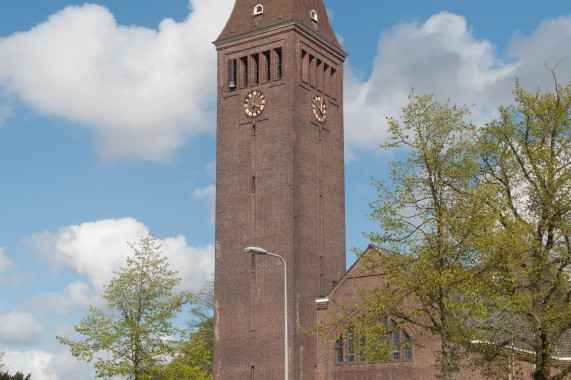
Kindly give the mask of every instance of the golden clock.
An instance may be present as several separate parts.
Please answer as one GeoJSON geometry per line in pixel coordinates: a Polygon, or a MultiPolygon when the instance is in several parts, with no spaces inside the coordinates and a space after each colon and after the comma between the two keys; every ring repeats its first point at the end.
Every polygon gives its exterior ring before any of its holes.
{"type": "Polygon", "coordinates": [[[318,95],[316,95],[313,99],[312,104],[312,108],[314,117],[320,122],[325,122],[327,118],[327,105],[325,101],[322,96],[318,95]]]}
{"type": "Polygon", "coordinates": [[[252,118],[259,116],[263,111],[265,109],[266,101],[265,95],[259,90],[254,90],[249,92],[244,99],[243,106],[245,115],[252,118]]]}

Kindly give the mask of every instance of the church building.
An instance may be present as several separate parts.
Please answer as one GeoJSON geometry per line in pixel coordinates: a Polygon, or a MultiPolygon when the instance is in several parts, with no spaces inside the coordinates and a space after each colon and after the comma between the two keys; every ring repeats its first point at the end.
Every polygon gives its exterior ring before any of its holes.
{"type": "MultiPolygon", "coordinates": [[[[433,350],[440,343],[411,327],[393,332],[390,338],[395,348],[389,360],[371,363],[356,350],[356,337],[351,331],[339,331],[337,342],[306,332],[331,313],[331,300],[351,297],[357,282],[376,280],[375,275],[364,278],[359,261],[346,273],[343,96],[343,63],[347,56],[332,30],[323,0],[236,0],[230,18],[214,45],[217,51],[217,146],[215,268],[215,334],[213,372],[215,380],[300,380],[435,379],[437,374],[433,350]],[[411,341],[419,342],[421,348],[411,345],[411,341]]],[[[466,380],[481,380],[481,374],[464,371],[454,378],[466,380]]],[[[514,370],[512,380],[530,377],[514,370]]]]}

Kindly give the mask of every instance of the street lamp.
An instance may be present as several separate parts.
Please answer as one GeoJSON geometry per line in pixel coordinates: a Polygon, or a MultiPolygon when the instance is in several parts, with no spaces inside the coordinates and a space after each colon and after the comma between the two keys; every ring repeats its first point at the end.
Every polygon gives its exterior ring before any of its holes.
{"type": "Polygon", "coordinates": [[[285,376],[285,380],[288,380],[288,323],[287,300],[287,276],[286,261],[282,256],[275,254],[270,253],[264,249],[259,247],[249,247],[245,248],[245,253],[250,253],[254,255],[266,255],[276,257],[281,259],[283,263],[284,273],[284,333],[285,337],[284,348],[285,376]]]}

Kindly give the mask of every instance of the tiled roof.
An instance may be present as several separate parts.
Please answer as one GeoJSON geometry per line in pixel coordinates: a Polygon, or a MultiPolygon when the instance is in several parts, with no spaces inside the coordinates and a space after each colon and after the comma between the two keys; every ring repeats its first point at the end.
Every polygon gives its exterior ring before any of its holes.
{"type": "Polygon", "coordinates": [[[338,49],[343,51],[331,27],[325,7],[322,0],[236,0],[232,13],[225,27],[216,42],[220,42],[226,40],[249,34],[253,34],[266,29],[295,22],[320,38],[324,41],[338,49]],[[254,10],[257,5],[263,5],[263,13],[254,16],[254,10]],[[311,17],[311,11],[316,11],[318,20],[316,23],[311,17]]]}

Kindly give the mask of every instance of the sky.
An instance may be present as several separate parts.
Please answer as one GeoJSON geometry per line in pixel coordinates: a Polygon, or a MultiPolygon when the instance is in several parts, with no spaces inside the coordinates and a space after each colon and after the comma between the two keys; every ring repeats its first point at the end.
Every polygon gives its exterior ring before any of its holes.
{"type": "MultiPolygon", "coordinates": [[[[56,335],[69,336],[89,305],[100,306],[103,286],[131,252],[126,242],[134,242],[151,230],[163,244],[163,251],[182,278],[182,287],[196,292],[213,275],[214,255],[215,133],[216,120],[215,51],[213,44],[232,10],[233,0],[97,0],[91,3],[66,0],[1,0],[0,5],[0,290],[0,351],[5,351],[10,370],[31,373],[34,380],[94,379],[91,365],[76,361],[55,339],[56,335]]],[[[385,178],[392,153],[382,152],[377,146],[385,140],[387,115],[397,117],[413,86],[417,94],[434,93],[437,99],[471,105],[473,123],[482,124],[494,119],[499,105],[511,103],[516,76],[527,89],[553,90],[553,78],[545,66],[555,68],[560,83],[571,81],[571,6],[567,0],[544,2],[524,0],[437,1],[411,0],[405,2],[325,0],[332,25],[349,56],[344,66],[345,119],[347,266],[356,260],[351,248],[365,248],[368,243],[362,234],[376,228],[367,218],[368,204],[376,195],[370,177],[385,178]]]]}

